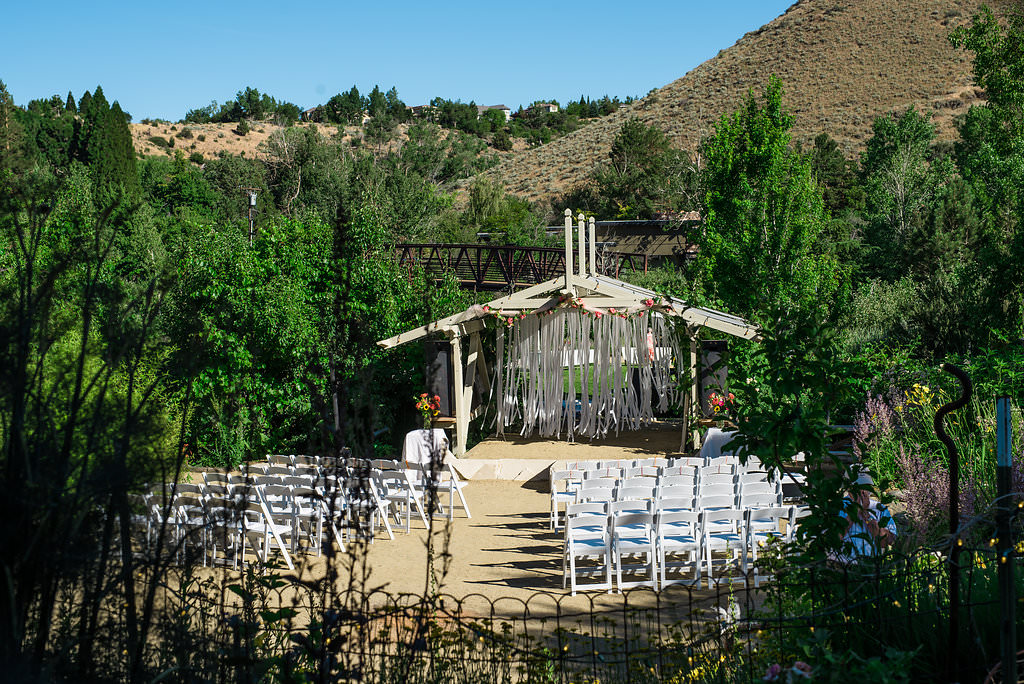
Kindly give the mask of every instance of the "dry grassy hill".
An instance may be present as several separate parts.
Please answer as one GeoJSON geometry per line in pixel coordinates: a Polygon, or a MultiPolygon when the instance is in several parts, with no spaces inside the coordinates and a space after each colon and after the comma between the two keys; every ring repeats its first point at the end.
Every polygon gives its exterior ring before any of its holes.
{"type": "MultiPolygon", "coordinates": [[[[210,124],[135,123],[130,125],[135,150],[144,155],[172,155],[175,150],[182,150],[187,157],[197,151],[207,159],[215,157],[220,151],[252,158],[259,156],[259,145],[282,127],[269,122],[251,124],[250,131],[243,137],[234,132],[237,127],[236,123],[210,124]],[[173,147],[165,147],[151,141],[153,137],[175,142],[173,147]],[[187,129],[186,137],[179,137],[187,129]]],[[[312,123],[301,123],[296,126],[318,128],[321,134],[329,139],[337,134],[337,126],[312,123]]],[[[352,127],[352,131],[346,130],[345,139],[357,132],[358,128],[352,127]]]]}
{"type": "MultiPolygon", "coordinates": [[[[801,0],[777,18],[678,79],[637,102],[549,144],[511,157],[489,173],[504,183],[508,191],[535,201],[547,199],[584,181],[595,165],[606,159],[614,135],[626,119],[633,116],[664,129],[678,147],[692,150],[720,116],[738,108],[750,88],[761,94],[772,72],[783,80],[786,105],[795,116],[794,138],[806,142],[825,130],[838,140],[849,156],[860,150],[868,137],[875,116],[914,105],[934,115],[941,138],[953,137],[953,120],[979,98],[972,85],[969,54],[953,48],[947,40],[951,29],[968,21],[984,2],[975,0],[801,0]]],[[[1018,3],[1013,0],[987,0],[994,11],[1004,15],[1018,3]]]]}

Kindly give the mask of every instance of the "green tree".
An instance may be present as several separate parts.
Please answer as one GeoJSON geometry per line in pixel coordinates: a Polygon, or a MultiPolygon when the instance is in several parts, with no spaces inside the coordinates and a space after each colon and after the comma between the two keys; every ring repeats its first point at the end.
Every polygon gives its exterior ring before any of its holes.
{"type": "Polygon", "coordinates": [[[0,80],[0,174],[13,167],[15,157],[22,143],[22,132],[20,124],[15,118],[15,106],[13,98],[4,83],[0,80]]]}
{"type": "Polygon", "coordinates": [[[80,107],[81,121],[76,131],[74,148],[77,158],[88,166],[93,176],[95,199],[102,208],[121,202],[127,192],[129,196],[138,191],[138,180],[135,154],[130,131],[125,115],[116,101],[110,105],[104,95],[101,87],[98,86],[88,101],[83,95],[83,103],[80,107]]]}
{"type": "Polygon", "coordinates": [[[968,26],[957,29],[951,36],[953,44],[971,51],[975,84],[985,89],[985,104],[973,106],[958,124],[961,139],[955,146],[956,161],[962,175],[970,185],[984,221],[984,240],[980,257],[986,268],[991,327],[1017,337],[1021,334],[1021,309],[1024,296],[1024,114],[1024,15],[1017,13],[1008,17],[1004,28],[991,10],[985,7],[968,26]]]}
{"type": "Polygon", "coordinates": [[[865,241],[869,250],[866,256],[867,273],[892,281],[906,272],[908,252],[907,247],[913,233],[919,229],[929,210],[940,185],[946,181],[952,169],[942,160],[932,160],[931,145],[934,140],[934,126],[929,115],[921,114],[913,106],[905,112],[877,117],[873,125],[873,135],[869,140],[862,158],[862,176],[866,194],[866,217],[868,222],[865,241]]]}
{"type": "Polygon", "coordinates": [[[744,107],[734,114],[721,117],[714,134],[701,146],[706,164],[703,222],[694,236],[702,257],[696,262],[697,275],[708,294],[722,301],[730,312],[760,320],[766,311],[793,309],[811,311],[820,316],[833,314],[846,298],[847,274],[835,257],[826,238],[828,219],[820,186],[815,182],[809,161],[790,147],[792,118],[783,107],[781,82],[772,76],[761,107],[751,92],[744,107]]]}
{"type": "Polygon", "coordinates": [[[961,140],[957,146],[957,158],[963,173],[976,188],[986,208],[1004,229],[1018,223],[1024,183],[1024,15],[1012,14],[1004,31],[991,9],[985,7],[973,20],[971,26],[958,28],[951,36],[953,44],[974,52],[972,60],[975,84],[985,90],[986,103],[971,108],[959,125],[961,140]]]}
{"type": "Polygon", "coordinates": [[[513,147],[513,142],[506,130],[503,128],[495,132],[491,141],[495,149],[503,151],[510,151],[513,147]]]}
{"type": "Polygon", "coordinates": [[[859,206],[862,194],[858,182],[854,164],[844,156],[837,142],[827,132],[822,132],[815,138],[810,157],[811,164],[816,179],[823,189],[823,196],[826,206],[834,217],[839,217],[848,210],[859,206]]]}
{"type": "Polygon", "coordinates": [[[594,173],[596,191],[602,202],[602,215],[618,218],[651,218],[662,203],[665,177],[670,157],[669,141],[663,131],[653,125],[647,126],[634,117],[624,123],[614,138],[607,163],[594,173]]]}
{"type": "Polygon", "coordinates": [[[400,123],[405,122],[411,119],[411,112],[404,102],[400,99],[396,88],[394,86],[386,92],[386,109],[387,113],[391,118],[400,123]]]}

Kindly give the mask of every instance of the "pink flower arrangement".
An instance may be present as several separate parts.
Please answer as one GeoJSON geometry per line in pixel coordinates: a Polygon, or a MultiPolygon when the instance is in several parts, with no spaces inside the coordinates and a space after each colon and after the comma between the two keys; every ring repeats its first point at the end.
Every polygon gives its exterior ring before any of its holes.
{"type": "Polygon", "coordinates": [[[713,411],[716,415],[721,414],[726,415],[732,411],[734,407],[735,395],[730,392],[725,395],[713,391],[709,396],[709,402],[713,411]]]}

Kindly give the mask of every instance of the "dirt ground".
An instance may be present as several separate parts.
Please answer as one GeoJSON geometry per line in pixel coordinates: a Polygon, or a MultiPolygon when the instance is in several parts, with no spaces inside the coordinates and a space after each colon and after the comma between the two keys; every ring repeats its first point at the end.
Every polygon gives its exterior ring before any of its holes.
{"type": "MultiPolygon", "coordinates": [[[[393,594],[435,591],[461,597],[478,594],[490,600],[507,598],[519,601],[536,600],[538,592],[557,595],[563,608],[586,607],[592,602],[611,605],[622,602],[619,597],[602,592],[586,592],[570,599],[568,590],[562,590],[562,532],[549,530],[549,500],[547,479],[543,477],[527,482],[504,480],[474,480],[467,482],[465,490],[472,518],[467,519],[463,510],[457,507],[453,521],[441,516],[434,520],[432,562],[428,562],[428,534],[423,524],[414,515],[410,533],[405,533],[402,525],[393,525],[395,538],[391,541],[383,531],[377,533],[374,543],[348,547],[346,557],[336,567],[351,566],[358,557],[357,570],[341,570],[338,582],[344,585],[353,575],[366,577],[366,588],[381,588],[393,594]]],[[[593,444],[513,437],[487,440],[470,451],[466,458],[528,458],[554,461],[632,459],[678,454],[681,432],[669,424],[658,429],[635,433],[626,433],[593,444]]],[[[299,576],[304,579],[322,578],[327,571],[327,561],[312,554],[300,554],[299,576]]]]}

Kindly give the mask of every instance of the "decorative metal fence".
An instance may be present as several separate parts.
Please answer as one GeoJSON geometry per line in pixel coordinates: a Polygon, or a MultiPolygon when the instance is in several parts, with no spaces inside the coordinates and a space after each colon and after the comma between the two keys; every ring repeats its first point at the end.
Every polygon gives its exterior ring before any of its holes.
{"type": "Polygon", "coordinates": [[[781,556],[773,561],[775,577],[756,586],[741,576],[713,588],[673,586],[657,592],[645,589],[616,594],[563,595],[539,592],[526,600],[475,595],[392,595],[381,591],[331,590],[325,581],[310,582],[251,570],[235,583],[213,580],[176,582],[164,605],[169,616],[189,615],[183,632],[192,640],[187,662],[176,661],[173,640],[155,651],[165,658],[158,669],[179,668],[191,678],[232,681],[485,682],[705,682],[760,681],[770,665],[805,660],[818,671],[847,652],[911,663],[919,681],[942,681],[953,655],[959,682],[982,682],[999,658],[1000,606],[995,570],[1000,561],[991,547],[982,546],[962,552],[959,643],[971,645],[954,655],[947,652],[950,606],[948,566],[940,553],[893,556],[849,566],[830,562],[792,568],[781,556]]]}

